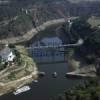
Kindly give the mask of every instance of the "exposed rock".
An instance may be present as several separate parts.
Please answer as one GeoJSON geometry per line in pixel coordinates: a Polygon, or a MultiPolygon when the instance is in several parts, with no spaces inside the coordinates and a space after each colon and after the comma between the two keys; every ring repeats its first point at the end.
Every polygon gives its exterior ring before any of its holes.
{"type": "Polygon", "coordinates": [[[75,59],[70,59],[72,60],[68,60],[68,65],[69,71],[73,71],[79,68],[80,66],[80,61],[76,61],[75,59]]]}

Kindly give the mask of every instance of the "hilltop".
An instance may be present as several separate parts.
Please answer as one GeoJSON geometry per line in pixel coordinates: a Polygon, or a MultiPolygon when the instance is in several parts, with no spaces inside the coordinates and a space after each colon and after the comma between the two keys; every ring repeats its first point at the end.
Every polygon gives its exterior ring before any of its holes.
{"type": "Polygon", "coordinates": [[[59,13],[59,9],[65,16],[69,16],[67,15],[70,14],[70,16],[90,16],[94,15],[95,16],[99,16],[100,6],[99,7],[100,3],[99,0],[90,0],[88,3],[87,0],[84,1],[80,0],[46,0],[13,0],[8,0],[8,2],[6,2],[2,1],[0,5],[0,39],[5,39],[7,37],[12,37],[21,36],[31,29],[34,28],[34,20],[37,26],[41,24],[43,24],[43,22],[45,22],[49,20],[58,19],[64,17],[59,13]],[[73,3],[73,1],[81,1],[77,3],[73,3]],[[95,2],[90,2],[90,1],[94,1],[95,2]]]}

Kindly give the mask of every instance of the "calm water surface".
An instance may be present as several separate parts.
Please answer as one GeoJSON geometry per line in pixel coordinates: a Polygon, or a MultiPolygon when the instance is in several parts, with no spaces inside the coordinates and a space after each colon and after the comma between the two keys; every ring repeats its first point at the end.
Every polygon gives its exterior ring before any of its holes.
{"type": "Polygon", "coordinates": [[[70,79],[64,77],[64,76],[67,71],[67,64],[65,63],[60,63],[58,64],[51,64],[39,65],[39,70],[42,71],[46,72],[46,76],[38,80],[40,81],[38,83],[34,83],[34,82],[29,86],[31,86],[31,90],[29,91],[16,96],[15,96],[11,93],[7,95],[5,95],[1,97],[0,96],[0,100],[50,100],[48,99],[61,93],[65,91],[64,90],[74,86],[78,84],[76,83],[78,83],[82,80],[70,79]],[[52,75],[52,74],[55,70],[58,74],[58,77],[57,78],[53,78],[52,75]]]}
{"type": "MultiPolygon", "coordinates": [[[[34,81],[31,85],[30,83],[31,89],[31,90],[16,96],[15,97],[12,93],[2,96],[1,98],[0,96],[0,100],[48,100],[53,97],[64,92],[64,90],[72,87],[76,85],[80,82],[81,82],[81,80],[73,79],[69,79],[64,77],[66,72],[68,71],[67,63],[52,63],[50,64],[37,64],[39,71],[41,71],[46,72],[46,76],[40,79],[38,79],[39,81],[38,83],[34,83],[34,81]],[[57,78],[53,78],[52,75],[54,71],[55,73],[55,70],[58,74],[58,77],[57,78]]],[[[41,55],[41,53],[39,54],[35,54],[34,52],[32,53],[36,55],[32,55],[34,56],[36,60],[46,61],[46,60],[50,61],[55,60],[55,61],[64,60],[63,54],[60,54],[59,56],[59,52],[57,52],[53,54],[53,59],[52,57],[52,53],[47,51],[48,52],[44,52],[43,50],[42,55],[43,56],[39,56],[41,55]]],[[[38,51],[41,52],[41,50],[38,51]]]]}

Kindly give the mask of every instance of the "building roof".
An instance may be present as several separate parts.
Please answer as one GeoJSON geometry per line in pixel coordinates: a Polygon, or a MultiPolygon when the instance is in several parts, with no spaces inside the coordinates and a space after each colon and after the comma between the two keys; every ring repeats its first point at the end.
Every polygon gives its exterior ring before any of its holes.
{"type": "Polygon", "coordinates": [[[11,49],[8,47],[6,47],[0,51],[0,56],[2,57],[7,56],[11,53],[11,49]]]}

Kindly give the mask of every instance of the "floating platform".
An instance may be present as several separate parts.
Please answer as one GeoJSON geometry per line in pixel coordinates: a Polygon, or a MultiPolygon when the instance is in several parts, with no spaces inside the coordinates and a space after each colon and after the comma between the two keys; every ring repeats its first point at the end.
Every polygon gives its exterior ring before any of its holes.
{"type": "Polygon", "coordinates": [[[56,78],[58,76],[57,72],[55,72],[52,74],[53,78],[56,78]]]}
{"type": "Polygon", "coordinates": [[[36,83],[39,81],[37,80],[32,81],[36,83]]]}

